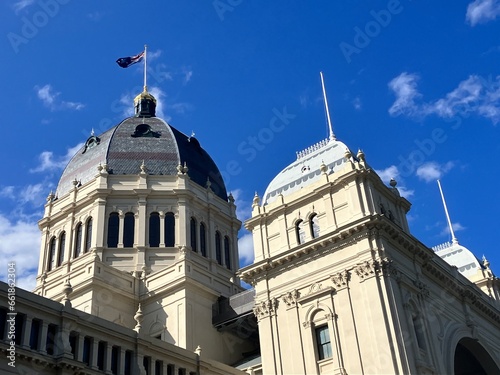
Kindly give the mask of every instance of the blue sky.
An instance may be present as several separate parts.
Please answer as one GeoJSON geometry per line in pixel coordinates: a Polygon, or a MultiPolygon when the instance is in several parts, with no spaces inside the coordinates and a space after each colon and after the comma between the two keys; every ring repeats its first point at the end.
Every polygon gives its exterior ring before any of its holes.
{"type": "MultiPolygon", "coordinates": [[[[148,86],[159,101],[159,114],[172,125],[187,134],[195,133],[202,146],[211,154],[226,178],[227,187],[237,198],[241,220],[249,218],[250,203],[256,190],[261,196],[274,176],[295,159],[295,153],[327,137],[319,73],[324,72],[335,135],[354,151],[362,148],[369,163],[387,183],[394,176],[401,191],[413,204],[409,217],[412,233],[426,245],[433,246],[450,240],[436,179],[441,180],[459,242],[490,261],[493,271],[500,274],[500,257],[496,237],[500,204],[496,163],[500,156],[499,136],[500,110],[500,0],[414,1],[407,0],[371,1],[255,1],[243,0],[126,2],[120,1],[22,0],[1,2],[0,31],[3,142],[0,151],[0,262],[0,276],[4,280],[8,261],[17,260],[19,287],[33,288],[40,248],[37,221],[42,217],[45,198],[54,188],[69,158],[94,129],[98,135],[131,114],[133,97],[142,90],[142,64],[123,69],[114,62],[117,58],[137,54],[148,44],[148,86]],[[283,126],[271,128],[270,123],[277,117],[283,126]]],[[[243,265],[251,260],[249,236],[242,231],[241,256],[243,265]]]]}

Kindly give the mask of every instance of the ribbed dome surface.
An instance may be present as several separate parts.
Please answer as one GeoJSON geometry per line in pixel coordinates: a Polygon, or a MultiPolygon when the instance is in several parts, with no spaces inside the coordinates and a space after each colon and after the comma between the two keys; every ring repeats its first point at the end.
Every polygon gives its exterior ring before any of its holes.
{"type": "Polygon", "coordinates": [[[278,174],[267,187],[262,204],[270,203],[276,199],[279,194],[286,196],[318,180],[321,175],[320,167],[323,162],[328,169],[328,173],[332,173],[339,169],[344,162],[344,156],[347,146],[342,142],[335,140],[325,140],[297,154],[297,159],[278,174]]]}
{"type": "Polygon", "coordinates": [[[206,186],[207,179],[210,179],[212,189],[216,195],[227,201],[227,192],[219,170],[212,159],[195,138],[189,137],[174,128],[162,120],[156,117],[145,118],[141,117],[131,117],[124,120],[120,124],[98,136],[92,136],[70,161],[66,167],[59,182],[56,194],[61,197],[69,192],[75,179],[83,184],[93,179],[97,173],[98,164],[107,164],[109,173],[116,175],[139,175],[141,165],[144,161],[148,175],[177,175],[177,165],[187,163],[189,177],[200,186],[206,186]]]}

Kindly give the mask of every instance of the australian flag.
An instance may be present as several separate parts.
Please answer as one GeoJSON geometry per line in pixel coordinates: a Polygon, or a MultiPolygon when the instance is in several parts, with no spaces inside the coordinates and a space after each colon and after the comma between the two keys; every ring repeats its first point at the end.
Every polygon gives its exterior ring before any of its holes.
{"type": "Polygon", "coordinates": [[[129,67],[130,66],[143,60],[144,56],[144,51],[141,53],[131,57],[123,57],[116,60],[116,62],[120,67],[125,68],[129,67]]]}

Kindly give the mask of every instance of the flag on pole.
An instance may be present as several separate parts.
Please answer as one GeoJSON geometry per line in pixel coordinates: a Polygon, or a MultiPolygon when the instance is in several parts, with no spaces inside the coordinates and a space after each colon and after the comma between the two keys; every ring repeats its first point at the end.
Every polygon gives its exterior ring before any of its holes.
{"type": "Polygon", "coordinates": [[[145,53],[144,51],[132,57],[123,57],[116,60],[116,62],[120,67],[125,68],[126,68],[143,60],[145,53]]]}

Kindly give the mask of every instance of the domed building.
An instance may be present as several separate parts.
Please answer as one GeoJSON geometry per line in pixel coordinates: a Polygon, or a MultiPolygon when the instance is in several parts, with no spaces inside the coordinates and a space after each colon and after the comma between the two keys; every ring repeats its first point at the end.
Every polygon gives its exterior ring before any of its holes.
{"type": "Polygon", "coordinates": [[[135,114],[100,135],[91,135],[65,168],[55,193],[49,196],[43,219],[38,223],[43,234],[37,286],[34,293],[63,303],[70,300],[72,307],[123,326],[134,328],[151,336],[191,351],[200,346],[208,357],[227,363],[235,362],[246,348],[223,350],[228,339],[212,326],[212,306],[220,297],[228,297],[243,290],[236,275],[238,264],[237,236],[241,223],[236,216],[233,196],[228,195],[218,168],[196,138],[187,136],[155,115],[156,99],[145,90],[134,100],[135,114]]]}
{"type": "MultiPolygon", "coordinates": [[[[0,347],[7,355],[0,363],[0,373],[51,374],[189,375],[296,374],[500,374],[500,283],[485,260],[482,265],[471,252],[454,240],[450,243],[430,249],[411,234],[406,216],[412,204],[399,194],[396,180],[386,186],[369,164],[363,151],[353,152],[334,136],[330,123],[330,137],[304,150],[270,182],[262,198],[256,193],[246,228],[253,234],[254,262],[238,270],[238,232],[241,226],[232,195],[228,194],[216,164],[195,137],[186,135],[156,116],[156,100],[146,89],[134,99],[135,114],[100,135],[92,134],[68,163],[54,192],[48,196],[43,218],[39,221],[42,237],[37,284],[33,293],[16,289],[15,320],[7,308],[0,308],[0,347]],[[253,286],[248,291],[241,288],[240,278],[253,286]]],[[[7,300],[9,287],[0,282],[0,295],[7,300]]]]}

